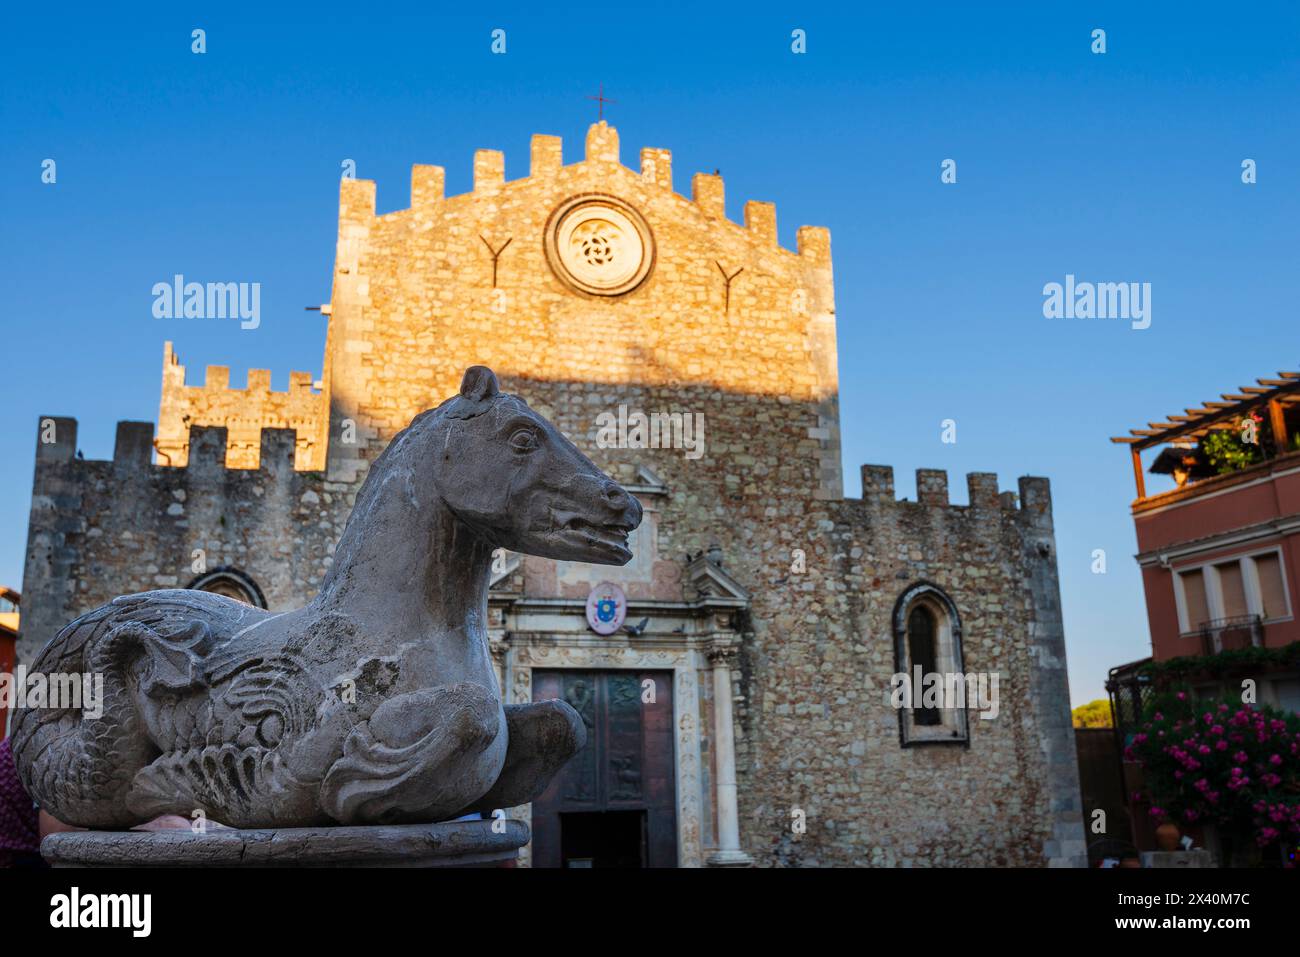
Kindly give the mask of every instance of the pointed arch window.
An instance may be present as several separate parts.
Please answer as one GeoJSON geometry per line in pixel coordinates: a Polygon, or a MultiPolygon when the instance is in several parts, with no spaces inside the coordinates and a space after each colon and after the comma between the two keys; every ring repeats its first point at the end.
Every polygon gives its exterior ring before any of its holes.
{"type": "Polygon", "coordinates": [[[961,625],[955,604],[943,590],[931,583],[919,582],[908,588],[897,601],[893,617],[896,673],[906,675],[912,692],[910,706],[899,708],[900,742],[904,747],[922,743],[968,744],[968,709],[976,704],[974,687],[970,688],[965,707],[954,707],[951,692],[966,687],[961,625]],[[925,697],[926,682],[937,680],[928,676],[935,676],[950,693],[938,702],[925,697]]]}
{"type": "Polygon", "coordinates": [[[219,594],[258,608],[267,608],[266,600],[262,591],[255,581],[243,571],[229,566],[222,566],[200,575],[191,581],[186,588],[219,594]]]}

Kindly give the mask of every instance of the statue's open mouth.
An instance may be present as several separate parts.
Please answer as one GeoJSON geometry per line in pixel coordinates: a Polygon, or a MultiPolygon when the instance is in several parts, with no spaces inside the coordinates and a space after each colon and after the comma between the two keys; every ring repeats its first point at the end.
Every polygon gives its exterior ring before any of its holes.
{"type": "Polygon", "coordinates": [[[600,525],[591,523],[578,516],[567,516],[560,530],[560,535],[567,540],[600,550],[608,551],[619,558],[620,562],[625,562],[631,558],[631,552],[628,546],[628,537],[633,527],[626,524],[613,523],[600,525]]]}

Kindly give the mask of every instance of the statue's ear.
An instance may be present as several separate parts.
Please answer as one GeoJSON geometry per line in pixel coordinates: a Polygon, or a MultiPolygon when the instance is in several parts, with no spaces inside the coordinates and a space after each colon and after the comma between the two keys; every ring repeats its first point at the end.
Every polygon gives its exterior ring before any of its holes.
{"type": "Polygon", "coordinates": [[[473,401],[477,401],[496,396],[499,392],[498,381],[493,371],[484,366],[472,366],[466,370],[460,390],[460,395],[473,401]]]}

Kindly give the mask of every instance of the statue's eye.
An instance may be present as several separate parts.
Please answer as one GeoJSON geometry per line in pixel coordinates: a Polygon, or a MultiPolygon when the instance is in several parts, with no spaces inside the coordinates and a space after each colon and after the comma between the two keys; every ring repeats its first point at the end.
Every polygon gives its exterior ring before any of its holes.
{"type": "Polygon", "coordinates": [[[515,431],[509,439],[509,443],[512,449],[517,452],[529,452],[537,447],[537,441],[533,430],[526,428],[522,428],[515,431]]]}

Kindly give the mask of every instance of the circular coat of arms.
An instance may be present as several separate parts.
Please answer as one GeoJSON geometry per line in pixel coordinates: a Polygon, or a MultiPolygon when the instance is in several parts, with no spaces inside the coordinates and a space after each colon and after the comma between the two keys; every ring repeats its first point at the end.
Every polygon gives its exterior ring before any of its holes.
{"type": "Polygon", "coordinates": [[[608,582],[602,582],[591,590],[586,603],[586,618],[591,629],[599,635],[609,635],[618,631],[622,626],[626,617],[627,603],[626,595],[618,585],[608,582]]]}
{"type": "Polygon", "coordinates": [[[603,296],[617,296],[632,291],[646,279],[654,262],[654,240],[648,225],[640,214],[626,202],[603,194],[584,194],[572,198],[559,206],[552,214],[547,224],[544,239],[545,252],[552,269],[567,285],[586,293],[603,296]]]}

